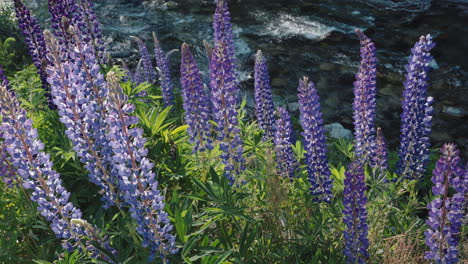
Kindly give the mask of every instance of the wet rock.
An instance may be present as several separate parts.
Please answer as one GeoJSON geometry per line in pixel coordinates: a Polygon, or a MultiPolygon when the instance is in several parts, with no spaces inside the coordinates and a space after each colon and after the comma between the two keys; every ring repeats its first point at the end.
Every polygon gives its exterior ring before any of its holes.
{"type": "Polygon", "coordinates": [[[349,130],[345,128],[339,123],[334,123],[326,125],[325,126],[325,130],[329,133],[331,137],[336,138],[352,139],[353,137],[353,133],[349,130]]]}
{"type": "Polygon", "coordinates": [[[299,103],[295,102],[291,103],[289,103],[288,106],[288,110],[291,112],[297,112],[299,109],[299,103]]]}
{"type": "Polygon", "coordinates": [[[447,115],[451,117],[460,118],[461,118],[467,115],[467,111],[462,108],[453,106],[443,106],[442,112],[447,115]]]}

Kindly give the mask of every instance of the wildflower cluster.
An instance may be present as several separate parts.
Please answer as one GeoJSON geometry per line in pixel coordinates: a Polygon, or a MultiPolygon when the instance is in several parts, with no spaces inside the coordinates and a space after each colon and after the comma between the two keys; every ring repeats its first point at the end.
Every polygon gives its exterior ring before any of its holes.
{"type": "Polygon", "coordinates": [[[2,155],[8,166],[14,167],[19,180],[24,188],[32,190],[30,199],[38,204],[38,210],[45,219],[51,223],[51,228],[57,236],[63,240],[63,247],[71,251],[83,247],[95,258],[111,261],[109,257],[103,254],[96,245],[116,254],[107,241],[100,238],[98,231],[83,219],[81,211],[69,201],[70,193],[63,188],[60,176],[52,167],[49,155],[43,151],[44,145],[38,138],[38,132],[32,125],[32,120],[27,118],[25,110],[21,108],[15,98],[4,85],[0,85],[0,113],[2,117],[2,123],[0,131],[4,140],[3,144],[8,156],[2,155]]]}

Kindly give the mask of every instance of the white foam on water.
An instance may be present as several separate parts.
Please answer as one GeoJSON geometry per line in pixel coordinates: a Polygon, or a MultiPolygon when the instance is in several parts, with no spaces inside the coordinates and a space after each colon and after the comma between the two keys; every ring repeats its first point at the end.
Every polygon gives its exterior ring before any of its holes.
{"type": "MultiPolygon", "coordinates": [[[[309,17],[299,16],[294,16],[290,14],[284,13],[279,13],[276,17],[266,22],[265,31],[259,33],[265,35],[269,35],[277,38],[284,39],[299,36],[312,40],[317,40],[317,41],[325,39],[332,31],[342,31],[332,26],[329,26],[320,22],[309,17]]],[[[259,12],[258,14],[260,18],[265,16],[264,13],[259,12]]]]}

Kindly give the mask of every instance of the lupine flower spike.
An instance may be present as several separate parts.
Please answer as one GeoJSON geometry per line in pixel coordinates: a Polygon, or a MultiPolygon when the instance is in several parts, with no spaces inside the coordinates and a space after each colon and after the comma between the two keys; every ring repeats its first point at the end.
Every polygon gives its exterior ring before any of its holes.
{"type": "Polygon", "coordinates": [[[0,113],[3,117],[3,121],[0,127],[0,133],[4,139],[3,143],[8,153],[8,162],[14,168],[24,188],[33,190],[30,199],[38,204],[38,210],[45,219],[50,222],[51,228],[58,238],[63,239],[63,247],[68,250],[85,249],[92,254],[92,257],[112,262],[109,258],[100,251],[95,245],[106,249],[111,252],[116,253],[107,241],[100,238],[96,229],[82,218],[82,212],[69,201],[70,193],[62,186],[62,182],[58,173],[52,169],[53,164],[50,160],[50,156],[43,151],[44,145],[38,138],[38,132],[32,125],[32,120],[27,118],[25,110],[19,107],[19,103],[4,85],[0,85],[0,113]]]}
{"type": "Polygon", "coordinates": [[[151,171],[154,165],[147,157],[148,150],[144,148],[145,140],[142,136],[143,131],[139,128],[130,128],[130,126],[138,123],[138,118],[132,115],[135,107],[127,102],[128,98],[124,95],[117,76],[114,72],[108,72],[107,79],[109,86],[109,91],[107,109],[109,114],[106,120],[110,129],[108,136],[112,142],[113,156],[115,173],[121,176],[120,183],[120,188],[124,193],[124,201],[129,205],[132,218],[136,220],[138,226],[137,231],[143,238],[143,246],[151,248],[151,259],[158,255],[162,258],[164,263],[169,263],[166,256],[177,252],[175,245],[175,237],[170,233],[173,227],[169,220],[168,215],[164,210],[164,197],[158,189],[158,183],[153,172],[151,171]]]}
{"type": "Polygon", "coordinates": [[[429,156],[429,149],[430,143],[429,138],[431,130],[431,123],[433,108],[433,97],[427,97],[427,93],[429,64],[433,59],[429,52],[435,45],[430,35],[421,37],[412,50],[412,54],[406,67],[406,80],[404,84],[403,99],[403,111],[401,115],[401,145],[399,151],[399,160],[397,166],[397,173],[405,178],[412,179],[420,179],[424,174],[429,156]]]}
{"type": "Polygon", "coordinates": [[[143,72],[144,80],[151,84],[155,82],[156,78],[156,74],[152,61],[152,57],[147,48],[145,44],[140,38],[133,36],[131,37],[137,42],[142,62],[143,67],[142,68],[143,72]]]}
{"type": "Polygon", "coordinates": [[[101,65],[106,64],[108,61],[104,42],[102,38],[102,34],[101,27],[98,20],[96,15],[93,9],[94,4],[93,4],[92,0],[78,0],[79,4],[78,6],[80,15],[81,15],[84,26],[83,28],[86,28],[88,32],[87,33],[89,39],[89,43],[93,46],[95,53],[96,58],[101,65]]]}
{"type": "Polygon", "coordinates": [[[109,143],[106,137],[105,128],[102,96],[106,96],[107,90],[104,83],[103,77],[89,45],[83,43],[84,49],[76,48],[66,53],[60,47],[58,42],[48,30],[46,36],[49,58],[52,63],[47,69],[49,76],[48,80],[50,84],[55,105],[57,106],[61,122],[66,126],[66,134],[73,144],[75,151],[89,173],[90,180],[101,188],[102,199],[105,207],[109,207],[117,203],[117,192],[115,188],[117,178],[110,175],[112,160],[109,143]],[[74,60],[61,61],[69,55],[74,60]]]}
{"type": "Polygon", "coordinates": [[[366,222],[367,216],[367,211],[366,207],[367,199],[365,195],[366,189],[364,171],[363,165],[358,160],[351,163],[345,175],[346,177],[344,181],[343,202],[344,208],[343,212],[344,216],[343,220],[346,225],[346,229],[344,233],[345,246],[344,253],[346,257],[346,263],[367,263],[369,242],[367,237],[368,233],[368,226],[366,222]]]}
{"type": "Polygon", "coordinates": [[[277,165],[278,173],[284,177],[288,177],[292,181],[294,177],[297,167],[297,163],[293,152],[292,145],[294,144],[293,139],[293,130],[290,116],[287,110],[279,106],[277,109],[278,120],[277,118],[276,123],[274,140],[275,156],[277,165]]]}
{"type": "Polygon", "coordinates": [[[303,130],[304,148],[306,152],[305,156],[308,170],[308,178],[311,185],[310,189],[315,201],[320,202],[330,202],[332,197],[332,181],[330,177],[331,173],[329,169],[328,163],[326,139],[324,132],[324,129],[318,93],[313,82],[309,82],[308,78],[304,76],[304,79],[299,81],[298,94],[299,107],[301,115],[300,120],[303,130]]]}
{"type": "Polygon", "coordinates": [[[384,136],[381,129],[380,126],[377,130],[375,145],[375,148],[373,154],[373,160],[372,162],[374,171],[380,175],[380,176],[384,176],[385,172],[386,171],[388,166],[387,157],[387,148],[384,136]]]}
{"type": "Polygon", "coordinates": [[[377,61],[374,43],[357,28],[356,32],[360,39],[361,47],[361,62],[359,71],[356,75],[356,80],[354,83],[354,95],[353,109],[355,144],[356,156],[360,160],[365,164],[374,167],[373,160],[375,144],[375,136],[376,100],[376,72],[377,61]]]}
{"type": "Polygon", "coordinates": [[[14,1],[16,15],[20,29],[21,29],[30,54],[32,59],[33,63],[37,69],[42,82],[42,85],[46,93],[47,98],[51,101],[51,97],[47,81],[47,77],[46,68],[49,63],[47,58],[47,54],[46,45],[43,33],[37,20],[35,16],[31,14],[30,10],[19,0],[14,1]]]}
{"type": "Polygon", "coordinates": [[[220,142],[220,148],[222,152],[222,158],[225,164],[224,173],[231,183],[235,182],[235,175],[244,170],[243,148],[238,125],[238,100],[239,90],[236,78],[234,57],[235,55],[230,16],[227,4],[225,0],[218,0],[213,24],[214,34],[214,47],[212,52],[211,65],[211,94],[213,119],[217,123],[218,139],[220,142]]]}
{"type": "Polygon", "coordinates": [[[195,144],[194,151],[201,151],[212,148],[212,143],[210,137],[211,130],[210,115],[210,105],[209,98],[204,89],[203,83],[201,79],[197,63],[195,61],[188,45],[184,43],[181,48],[181,79],[180,77],[183,97],[183,104],[185,112],[185,122],[189,125],[188,132],[190,134],[192,143],[195,144]]]}
{"type": "Polygon", "coordinates": [[[158,68],[159,73],[159,77],[164,105],[167,107],[174,104],[174,89],[173,84],[171,78],[169,63],[167,55],[163,51],[157,38],[155,33],[153,31],[153,37],[155,49],[154,51],[156,64],[158,68]]]}
{"type": "Polygon", "coordinates": [[[254,73],[255,101],[255,110],[257,118],[259,125],[265,132],[265,138],[269,139],[273,138],[275,131],[275,127],[274,106],[273,102],[268,69],[265,58],[263,56],[260,50],[257,52],[254,73]]]}
{"type": "Polygon", "coordinates": [[[79,26],[81,17],[77,15],[78,6],[76,4],[74,0],[48,0],[49,11],[51,15],[51,19],[53,31],[54,34],[58,39],[61,45],[68,46],[71,41],[72,41],[72,37],[68,29],[71,26],[78,26],[78,28],[83,28],[81,24],[79,26]]]}
{"type": "Polygon", "coordinates": [[[430,250],[425,252],[425,258],[439,264],[452,264],[458,262],[458,252],[457,248],[460,237],[461,228],[463,220],[466,215],[463,205],[467,190],[465,173],[463,169],[460,165],[459,151],[454,144],[444,144],[441,149],[442,155],[436,164],[433,174],[432,181],[434,185],[432,188],[433,195],[438,196],[432,202],[428,204],[429,217],[426,222],[429,228],[425,233],[426,243],[430,250]],[[454,188],[455,193],[453,197],[449,197],[449,189],[454,188]]]}

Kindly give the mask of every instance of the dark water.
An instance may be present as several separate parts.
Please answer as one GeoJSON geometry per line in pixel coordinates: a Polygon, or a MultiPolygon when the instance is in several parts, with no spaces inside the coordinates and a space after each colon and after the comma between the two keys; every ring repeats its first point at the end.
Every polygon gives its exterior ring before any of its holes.
{"type": "MultiPolygon", "coordinates": [[[[243,90],[250,99],[248,105],[252,106],[251,96],[253,87],[252,73],[255,53],[260,48],[268,59],[271,73],[273,91],[277,105],[288,105],[291,111],[297,116],[296,90],[299,77],[306,75],[315,82],[319,90],[325,123],[338,122],[352,131],[352,84],[359,65],[359,42],[354,33],[354,28],[360,28],[373,39],[378,50],[378,116],[377,125],[381,126],[392,148],[398,147],[404,68],[411,48],[421,35],[432,34],[437,44],[433,51],[434,59],[430,80],[429,95],[436,98],[432,138],[433,146],[439,146],[444,142],[456,142],[467,156],[468,141],[468,36],[468,1],[392,1],[370,0],[366,1],[296,0],[230,0],[230,6],[237,48],[239,75],[243,90]]],[[[212,40],[211,22],[214,9],[213,1],[186,0],[166,1],[152,1],[96,0],[96,6],[109,48],[113,57],[122,59],[134,65],[138,58],[136,47],[129,35],[137,35],[151,45],[151,32],[156,31],[165,51],[178,48],[183,41],[191,44],[206,73],[206,59],[201,40],[212,40]]],[[[178,68],[178,53],[171,58],[176,83],[178,68]]]]}

